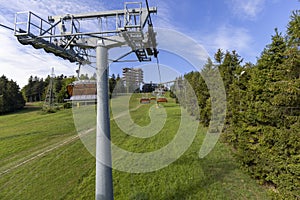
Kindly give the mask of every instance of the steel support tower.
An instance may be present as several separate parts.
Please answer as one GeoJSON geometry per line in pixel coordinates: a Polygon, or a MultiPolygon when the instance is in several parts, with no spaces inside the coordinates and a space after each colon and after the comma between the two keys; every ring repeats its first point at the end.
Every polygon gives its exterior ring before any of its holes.
{"type": "Polygon", "coordinates": [[[47,21],[43,19],[31,12],[21,12],[16,14],[15,21],[14,34],[22,45],[30,45],[38,49],[43,49],[47,52],[72,62],[79,63],[80,65],[91,64],[92,55],[90,50],[96,50],[97,88],[97,113],[96,144],[96,200],[109,200],[113,199],[112,173],[111,164],[111,144],[104,141],[110,138],[110,126],[108,84],[108,50],[115,47],[128,46],[131,48],[131,52],[121,56],[113,62],[117,62],[131,53],[135,53],[139,62],[147,61],[151,61],[151,56],[157,57],[158,52],[157,49],[156,34],[154,31],[151,18],[151,14],[157,13],[157,8],[148,6],[147,0],[146,1],[146,8],[143,8],[142,2],[133,2],[125,3],[124,9],[120,10],[107,11],[79,14],[69,14],[58,16],[49,16],[47,21]]]}
{"type": "Polygon", "coordinates": [[[43,108],[43,109],[47,110],[48,109],[52,110],[54,107],[55,94],[54,91],[54,80],[55,76],[54,72],[54,68],[52,68],[51,72],[50,81],[48,87],[47,92],[44,103],[43,108]]]}

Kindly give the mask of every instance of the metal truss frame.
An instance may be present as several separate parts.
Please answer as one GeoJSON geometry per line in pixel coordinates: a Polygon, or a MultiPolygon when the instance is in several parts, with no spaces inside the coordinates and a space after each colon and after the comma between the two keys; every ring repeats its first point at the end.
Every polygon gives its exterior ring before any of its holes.
{"type": "Polygon", "coordinates": [[[32,12],[20,12],[16,13],[15,20],[14,34],[22,45],[31,45],[35,48],[40,49],[44,49],[47,53],[52,53],[64,59],[82,64],[90,64],[90,61],[88,49],[95,49],[97,45],[97,41],[100,39],[104,41],[107,48],[125,46],[129,46],[136,55],[139,61],[151,61],[151,56],[157,56],[158,51],[156,49],[157,44],[156,39],[156,34],[153,29],[150,14],[157,13],[157,7],[146,8],[142,8],[142,2],[126,2],[123,10],[106,11],[78,14],[70,14],[54,16],[49,16],[47,21],[32,12]],[[88,27],[93,20],[98,26],[96,31],[92,30],[88,27]],[[148,31],[143,31],[148,21],[148,31]]]}

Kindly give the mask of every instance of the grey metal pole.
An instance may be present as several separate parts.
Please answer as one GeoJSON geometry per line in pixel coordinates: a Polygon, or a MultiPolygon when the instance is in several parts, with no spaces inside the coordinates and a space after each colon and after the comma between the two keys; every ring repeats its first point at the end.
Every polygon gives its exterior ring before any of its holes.
{"type": "Polygon", "coordinates": [[[96,141],[96,191],[95,196],[96,200],[113,200],[113,193],[112,170],[110,166],[104,165],[102,161],[107,164],[111,164],[111,143],[106,141],[110,140],[110,124],[109,107],[108,84],[108,49],[104,45],[100,39],[97,44],[96,51],[97,75],[97,118],[96,141]]]}

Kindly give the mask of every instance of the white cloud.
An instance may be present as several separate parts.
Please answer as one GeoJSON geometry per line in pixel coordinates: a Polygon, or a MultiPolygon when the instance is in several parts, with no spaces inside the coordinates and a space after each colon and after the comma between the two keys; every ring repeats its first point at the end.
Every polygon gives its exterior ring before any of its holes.
{"type": "Polygon", "coordinates": [[[184,34],[179,32],[172,29],[158,29],[158,35],[157,39],[159,44],[159,49],[161,49],[179,57],[182,59],[186,60],[188,62],[192,65],[194,69],[192,70],[199,70],[207,60],[208,56],[208,54],[205,48],[192,38],[184,34]]]}
{"type": "Polygon", "coordinates": [[[236,50],[238,54],[245,58],[246,57],[248,61],[255,62],[257,53],[254,48],[255,41],[248,30],[246,28],[231,26],[233,25],[224,24],[216,29],[211,31],[207,34],[202,33],[197,31],[190,34],[196,38],[198,42],[204,46],[212,57],[218,49],[229,50],[229,51],[236,50]]]}
{"type": "Polygon", "coordinates": [[[238,16],[239,17],[249,19],[251,20],[256,19],[257,15],[264,9],[265,3],[266,0],[229,0],[228,5],[234,14],[238,16]]]}
{"type": "Polygon", "coordinates": [[[46,19],[48,15],[60,15],[70,13],[78,13],[87,12],[98,11],[103,9],[103,4],[99,1],[93,1],[93,4],[86,0],[80,1],[65,0],[62,2],[58,0],[19,0],[11,2],[4,0],[0,0],[1,6],[3,10],[2,11],[6,10],[6,12],[10,12],[9,11],[14,13],[22,11],[31,11],[46,19]]]}
{"type": "Polygon", "coordinates": [[[226,25],[219,27],[212,39],[213,45],[220,48],[227,49],[231,49],[246,50],[248,49],[252,39],[247,29],[243,28],[230,26],[229,25],[225,26],[226,25]]]}
{"type": "Polygon", "coordinates": [[[172,20],[172,3],[174,2],[163,1],[159,1],[155,4],[158,8],[158,13],[157,18],[155,15],[154,17],[155,25],[156,27],[172,29],[176,30],[177,28],[174,24],[174,20],[172,20]]]}

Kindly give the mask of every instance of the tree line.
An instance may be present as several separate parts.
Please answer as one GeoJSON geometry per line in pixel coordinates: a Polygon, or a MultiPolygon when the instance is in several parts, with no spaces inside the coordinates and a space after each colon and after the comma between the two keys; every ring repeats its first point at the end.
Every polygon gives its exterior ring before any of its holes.
{"type": "MultiPolygon", "coordinates": [[[[1,108],[0,110],[0,114],[10,112],[23,108],[25,104],[25,102],[36,102],[45,101],[47,94],[49,91],[51,77],[48,75],[45,79],[35,76],[30,76],[26,85],[20,91],[19,87],[16,83],[12,81],[8,81],[5,76],[1,77],[1,81],[2,81],[0,86],[1,90],[0,95],[0,104],[1,108]],[[10,87],[14,89],[14,92],[10,91],[5,85],[7,81],[9,85],[15,85],[10,87]],[[15,101],[11,100],[13,99],[18,99],[15,101]],[[19,106],[22,104],[23,106],[19,106]],[[18,98],[15,97],[18,96],[18,98]]],[[[78,79],[73,76],[69,77],[62,74],[61,75],[53,77],[52,94],[54,95],[54,99],[55,103],[64,103],[66,99],[69,99],[70,97],[67,90],[67,86],[78,79]]],[[[125,86],[123,81],[119,75],[112,74],[109,78],[109,92],[110,98],[113,93],[125,93],[129,90],[130,91],[132,90],[125,86]]],[[[93,74],[90,78],[88,74],[81,74],[79,77],[80,80],[96,80],[96,74],[93,74]]],[[[138,90],[140,89],[134,88],[133,90],[138,90]]]]}
{"type": "MultiPolygon", "coordinates": [[[[277,29],[271,39],[272,42],[265,47],[258,59],[256,64],[248,63],[242,64],[243,60],[236,51],[224,51],[220,49],[216,52],[213,59],[208,60],[201,72],[191,72],[181,77],[177,78],[177,84],[185,85],[190,84],[197,97],[198,105],[200,109],[199,115],[195,116],[203,125],[208,126],[211,119],[211,102],[214,101],[211,97],[205,81],[202,76],[217,70],[220,74],[223,80],[226,93],[227,108],[226,115],[225,127],[223,131],[223,140],[232,146],[237,157],[241,164],[252,176],[260,181],[260,183],[271,185],[276,189],[277,193],[274,193],[276,199],[300,199],[300,156],[300,45],[300,9],[292,13],[290,20],[287,26],[286,34],[279,33],[277,29]]],[[[195,115],[193,105],[195,105],[185,98],[179,103],[186,107],[191,115],[195,115]]],[[[177,95],[183,95],[178,92],[177,95]]]]}
{"type": "MultiPolygon", "coordinates": [[[[27,84],[23,87],[21,91],[27,103],[28,102],[33,102],[44,101],[49,90],[50,82],[51,77],[49,76],[45,79],[37,77],[30,76],[27,84]]],[[[53,77],[53,83],[52,87],[55,98],[55,103],[64,103],[66,99],[69,99],[70,97],[67,91],[67,86],[78,79],[73,76],[69,77],[62,75],[53,77]]],[[[109,91],[110,97],[113,92],[122,93],[126,92],[126,89],[122,80],[119,75],[115,76],[115,74],[112,74],[109,79],[109,91]]],[[[96,80],[96,74],[90,76],[90,78],[88,74],[81,74],[79,77],[80,80],[96,80]]]]}
{"type": "MultiPolygon", "coordinates": [[[[46,79],[40,78],[36,76],[35,77],[31,76],[29,77],[28,82],[22,89],[21,91],[27,103],[28,102],[33,102],[44,101],[45,99],[50,86],[50,81],[51,77],[48,75],[46,79]]],[[[71,83],[77,79],[74,76],[70,77],[65,76],[62,74],[58,76],[53,77],[53,83],[52,88],[54,96],[55,94],[55,98],[54,98],[56,103],[63,103],[65,99],[69,97],[66,89],[67,85],[71,83]]]]}
{"type": "Polygon", "coordinates": [[[8,113],[9,112],[13,112],[22,109],[25,105],[25,101],[20,91],[20,89],[16,82],[12,81],[14,80],[8,80],[3,74],[0,78],[0,114],[8,113]]]}

